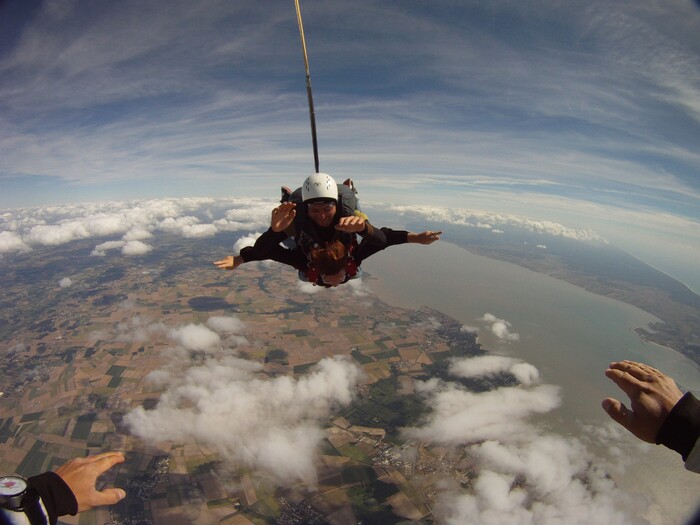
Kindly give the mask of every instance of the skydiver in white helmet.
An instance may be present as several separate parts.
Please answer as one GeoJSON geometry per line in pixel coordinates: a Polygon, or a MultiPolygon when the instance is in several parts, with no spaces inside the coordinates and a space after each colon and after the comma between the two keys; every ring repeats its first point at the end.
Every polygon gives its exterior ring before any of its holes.
{"type": "Polygon", "coordinates": [[[257,240],[254,246],[242,249],[239,256],[229,256],[214,263],[218,268],[232,270],[244,262],[271,259],[294,267],[299,270],[299,278],[324,286],[336,286],[361,275],[359,265],[365,258],[392,245],[407,243],[430,244],[438,239],[442,232],[429,231],[420,233],[393,230],[388,228],[377,229],[370,224],[365,214],[357,208],[356,190],[350,178],[342,185],[336,184],[332,177],[324,173],[315,173],[305,180],[302,187],[293,192],[283,188],[283,202],[272,211],[271,228],[257,240]],[[282,248],[279,243],[292,237],[296,243],[293,249],[282,248]],[[362,236],[362,243],[358,244],[356,234],[362,236]]]}

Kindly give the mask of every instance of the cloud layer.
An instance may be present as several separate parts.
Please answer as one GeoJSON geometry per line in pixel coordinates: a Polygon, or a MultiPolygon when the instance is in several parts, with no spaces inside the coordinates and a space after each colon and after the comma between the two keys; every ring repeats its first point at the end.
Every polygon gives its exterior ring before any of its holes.
{"type": "Polygon", "coordinates": [[[503,233],[503,227],[517,228],[540,234],[586,241],[603,241],[603,237],[591,230],[570,228],[552,221],[539,221],[520,216],[503,213],[498,213],[476,210],[460,209],[431,206],[391,206],[390,209],[396,212],[410,216],[417,216],[423,219],[444,224],[451,224],[489,230],[495,233],[503,233]]]}
{"type": "MultiPolygon", "coordinates": [[[[270,212],[275,205],[274,200],[244,198],[230,199],[184,198],[180,199],[159,199],[140,201],[93,203],[12,210],[0,214],[0,253],[22,253],[41,246],[58,246],[78,240],[112,238],[96,244],[91,254],[95,256],[105,256],[112,252],[133,256],[148,253],[153,250],[158,238],[168,234],[188,238],[212,237],[219,233],[237,231],[258,233],[247,233],[237,240],[233,248],[236,253],[243,247],[252,245],[263,230],[269,228],[270,212]]],[[[600,239],[594,232],[571,229],[557,223],[535,221],[521,217],[480,211],[426,207],[410,208],[398,206],[390,209],[403,214],[416,214],[425,219],[448,224],[466,225],[490,230],[496,225],[510,225],[547,235],[586,240],[600,239]]]]}
{"type": "Polygon", "coordinates": [[[164,331],[176,345],[169,350],[167,365],[146,377],[152,386],[163,389],[157,406],[152,411],[139,407],[127,414],[124,420],[134,435],[150,443],[168,441],[183,442],[195,440],[215,448],[230,467],[245,467],[281,486],[294,486],[300,483],[312,489],[316,481],[316,458],[320,442],[323,438],[322,424],[337,407],[349,404],[354,397],[361,370],[350,360],[340,357],[323,359],[306,375],[297,379],[288,376],[268,377],[259,363],[241,359],[232,352],[231,344],[245,344],[245,337],[223,339],[217,332],[231,334],[244,328],[243,322],[234,317],[216,316],[209,319],[206,326],[190,324],[174,328],[169,328],[136,320],[133,325],[139,327],[141,336],[164,331]],[[200,357],[194,362],[190,352],[198,352],[200,357]]]}
{"type": "Polygon", "coordinates": [[[511,372],[521,384],[515,387],[503,387],[480,393],[469,392],[454,382],[432,379],[422,384],[418,390],[432,409],[424,425],[404,430],[409,438],[461,448],[474,463],[477,476],[468,492],[448,490],[441,497],[440,513],[447,524],[454,525],[474,525],[535,524],[541,525],[606,523],[615,524],[644,523],[638,516],[644,512],[644,504],[617,489],[600,464],[604,461],[592,455],[580,439],[548,433],[532,421],[534,416],[552,411],[559,406],[560,400],[557,386],[539,384],[539,373],[531,365],[498,355],[453,360],[450,370],[455,376],[474,377],[504,372],[511,372]]]}
{"type": "MultiPolygon", "coordinates": [[[[95,256],[106,256],[109,251],[118,251],[123,255],[140,255],[153,251],[153,246],[144,241],[154,242],[158,237],[167,234],[190,238],[210,237],[222,232],[262,229],[269,227],[269,213],[275,201],[259,199],[203,199],[184,198],[140,201],[93,203],[37,208],[30,208],[8,211],[0,215],[0,253],[22,253],[39,246],[56,246],[79,240],[110,237],[114,238],[97,244],[91,254],[95,256]]],[[[253,243],[257,236],[253,235],[240,240],[240,246],[253,243]]]]}

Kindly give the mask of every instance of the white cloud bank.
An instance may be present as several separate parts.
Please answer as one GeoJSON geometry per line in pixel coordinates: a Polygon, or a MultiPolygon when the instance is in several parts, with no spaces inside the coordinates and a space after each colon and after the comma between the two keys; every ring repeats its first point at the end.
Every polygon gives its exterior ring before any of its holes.
{"type": "Polygon", "coordinates": [[[79,240],[104,237],[121,237],[97,244],[91,255],[105,256],[107,251],[119,249],[123,255],[141,255],[149,252],[154,248],[143,241],[164,233],[189,238],[200,238],[213,236],[219,232],[260,229],[269,225],[270,212],[274,205],[274,201],[261,199],[233,199],[183,198],[179,199],[159,199],[139,201],[94,203],[13,210],[0,214],[0,254],[5,253],[25,252],[37,246],[56,246],[79,240]]]}
{"type": "Polygon", "coordinates": [[[322,359],[311,373],[298,379],[282,376],[272,379],[259,375],[263,365],[231,356],[207,359],[204,364],[160,371],[150,378],[152,383],[166,387],[155,409],[148,411],[140,407],[127,414],[125,421],[134,435],[153,443],[169,440],[177,442],[195,440],[215,448],[225,461],[250,468],[272,477],[279,485],[292,486],[301,483],[313,488],[316,482],[315,459],[323,434],[319,421],[327,418],[335,407],[349,404],[353,397],[360,372],[356,365],[344,358],[322,359]]]}
{"type": "MultiPolygon", "coordinates": [[[[90,203],[11,210],[0,213],[0,253],[26,252],[37,246],[56,246],[74,241],[94,238],[117,237],[95,245],[92,255],[105,256],[107,251],[120,249],[123,255],[139,255],[147,253],[154,248],[145,241],[164,233],[189,238],[210,237],[223,232],[268,228],[270,213],[276,202],[265,199],[236,199],[182,198],[119,202],[90,203]]],[[[586,230],[575,230],[553,222],[536,221],[516,216],[469,210],[422,207],[393,206],[388,209],[404,214],[417,214],[423,218],[449,224],[459,224],[498,231],[494,225],[510,225],[541,233],[584,240],[600,240],[596,233],[586,230]]],[[[252,244],[260,233],[246,235],[235,244],[235,251],[252,244]]]]}
{"type": "Polygon", "coordinates": [[[504,233],[504,228],[510,227],[522,229],[536,233],[585,241],[604,241],[604,239],[595,232],[589,229],[580,229],[570,228],[556,222],[530,219],[525,217],[514,215],[475,210],[435,207],[431,206],[388,206],[390,210],[411,216],[417,216],[423,219],[438,222],[444,224],[452,224],[490,230],[495,233],[504,233]]]}
{"type": "MultiPolygon", "coordinates": [[[[312,489],[316,482],[316,453],[324,436],[321,423],[337,407],[349,404],[353,398],[361,373],[359,367],[343,356],[321,360],[310,373],[298,379],[287,376],[269,378],[263,374],[263,365],[237,357],[226,347],[232,339],[222,339],[220,334],[240,332],[245,325],[236,317],[212,316],[205,325],[191,324],[169,329],[158,323],[152,323],[136,318],[127,326],[119,328],[122,334],[136,327],[140,337],[163,332],[179,346],[170,349],[167,365],[149,374],[146,379],[153,385],[164,389],[155,410],[146,410],[140,407],[125,415],[125,422],[134,435],[150,443],[168,441],[183,442],[195,440],[215,448],[229,465],[248,468],[282,486],[293,486],[302,483],[312,489]],[[195,365],[191,358],[190,351],[200,352],[195,365]]],[[[240,335],[235,341],[246,341],[240,335]]]]}
{"type": "Polygon", "coordinates": [[[587,525],[592,523],[621,524],[645,523],[634,516],[644,513],[644,508],[634,508],[641,503],[616,488],[614,483],[598,465],[601,460],[592,456],[580,440],[547,433],[529,421],[533,415],[549,412],[560,404],[558,387],[550,385],[536,385],[540,374],[530,365],[497,355],[453,361],[451,369],[455,375],[471,377],[512,369],[520,364],[530,367],[522,386],[501,388],[481,393],[469,392],[457,384],[433,379],[421,384],[418,390],[433,410],[423,426],[405,429],[406,437],[431,443],[465,448],[466,455],[474,461],[478,475],[468,492],[449,490],[442,494],[436,511],[444,523],[451,525],[497,525],[520,524],[555,525],[587,525]]]}

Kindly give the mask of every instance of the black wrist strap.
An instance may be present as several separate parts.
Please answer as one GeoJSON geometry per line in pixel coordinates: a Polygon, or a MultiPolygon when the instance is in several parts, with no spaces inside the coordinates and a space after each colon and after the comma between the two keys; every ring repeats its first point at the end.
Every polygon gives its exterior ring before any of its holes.
{"type": "Polygon", "coordinates": [[[78,510],[78,503],[72,491],[59,475],[53,472],[47,472],[28,479],[28,484],[38,492],[49,515],[50,524],[55,524],[60,516],[68,514],[73,515],[77,514],[78,510]]]}
{"type": "Polygon", "coordinates": [[[684,461],[685,461],[700,437],[700,401],[694,397],[692,393],[688,392],[677,403],[667,417],[662,426],[656,438],[656,443],[661,444],[681,454],[684,461]]]}

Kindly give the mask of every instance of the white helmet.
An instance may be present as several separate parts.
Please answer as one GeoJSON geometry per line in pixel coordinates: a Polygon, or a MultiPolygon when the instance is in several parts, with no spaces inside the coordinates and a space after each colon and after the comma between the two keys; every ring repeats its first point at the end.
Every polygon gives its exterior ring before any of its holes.
{"type": "Polygon", "coordinates": [[[334,179],[325,173],[316,173],[306,178],[302,186],[302,198],[303,202],[315,201],[332,200],[337,203],[338,199],[338,192],[337,185],[334,179]]]}

